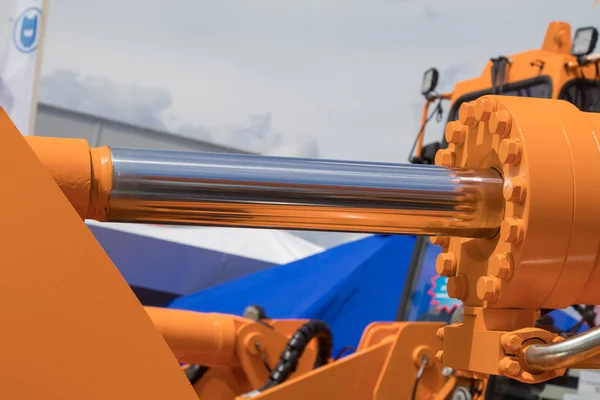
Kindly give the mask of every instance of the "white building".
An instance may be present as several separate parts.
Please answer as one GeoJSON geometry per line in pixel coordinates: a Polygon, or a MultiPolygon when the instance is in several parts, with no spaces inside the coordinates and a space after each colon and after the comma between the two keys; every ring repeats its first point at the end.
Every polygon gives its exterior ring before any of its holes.
{"type": "Polygon", "coordinates": [[[212,152],[250,154],[249,152],[194,139],[175,134],[108,119],[62,108],[44,103],[38,103],[38,109],[35,127],[35,135],[49,137],[64,137],[85,138],[92,147],[108,145],[116,147],[125,147],[212,152]]]}

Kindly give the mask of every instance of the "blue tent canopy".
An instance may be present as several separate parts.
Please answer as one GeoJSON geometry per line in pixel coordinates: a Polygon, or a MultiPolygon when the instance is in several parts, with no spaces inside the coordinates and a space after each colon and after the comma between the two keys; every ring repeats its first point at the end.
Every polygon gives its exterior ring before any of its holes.
{"type": "Polygon", "coordinates": [[[88,227],[135,293],[143,305],[164,306],[177,297],[196,292],[214,285],[271,267],[273,263],[224,253],[219,251],[191,246],[120,231],[97,225],[89,225],[88,227]]]}
{"type": "Polygon", "coordinates": [[[242,315],[248,305],[255,304],[263,307],[270,318],[308,318],[324,320],[331,327],[334,337],[334,354],[349,346],[357,346],[364,328],[373,321],[393,321],[396,317],[415,242],[415,237],[401,236],[374,235],[361,240],[345,244],[315,255],[283,266],[274,267],[203,290],[174,300],[168,307],[203,312],[215,312],[242,315]]]}

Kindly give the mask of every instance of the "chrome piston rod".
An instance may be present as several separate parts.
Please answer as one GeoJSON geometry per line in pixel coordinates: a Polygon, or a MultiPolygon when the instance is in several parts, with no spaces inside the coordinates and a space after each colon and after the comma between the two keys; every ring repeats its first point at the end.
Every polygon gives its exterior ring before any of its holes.
{"type": "Polygon", "coordinates": [[[109,221],[289,229],[373,233],[387,233],[473,237],[492,237],[498,232],[503,210],[502,181],[499,175],[491,170],[449,169],[433,166],[272,157],[248,155],[112,148],[113,184],[108,215],[109,221]]]}

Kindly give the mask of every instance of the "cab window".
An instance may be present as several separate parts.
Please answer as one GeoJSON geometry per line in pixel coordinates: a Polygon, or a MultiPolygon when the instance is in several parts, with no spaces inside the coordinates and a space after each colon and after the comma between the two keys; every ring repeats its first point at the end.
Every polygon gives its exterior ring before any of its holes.
{"type": "Polygon", "coordinates": [[[575,105],[579,110],[587,112],[600,112],[600,82],[592,80],[582,79],[578,79],[569,82],[564,85],[559,94],[558,98],[569,102],[575,105]]]}
{"type": "MultiPolygon", "coordinates": [[[[552,84],[550,78],[539,78],[505,85],[505,89],[500,93],[496,95],[540,98],[552,98],[552,84]]],[[[451,110],[449,116],[448,121],[458,120],[458,111],[462,103],[474,100],[482,96],[492,94],[492,89],[471,93],[463,96],[456,101],[451,110]]]]}

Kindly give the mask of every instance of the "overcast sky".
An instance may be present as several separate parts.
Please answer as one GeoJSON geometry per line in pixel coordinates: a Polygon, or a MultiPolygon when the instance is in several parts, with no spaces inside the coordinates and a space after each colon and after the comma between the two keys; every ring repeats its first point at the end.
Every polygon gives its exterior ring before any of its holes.
{"type": "MultiPolygon", "coordinates": [[[[43,70],[42,100],[78,108],[147,125],[159,125],[234,146],[287,155],[318,155],[324,157],[404,162],[417,129],[422,98],[418,94],[423,71],[434,65],[440,69],[443,88],[451,88],[455,80],[479,74],[488,58],[541,46],[548,21],[559,18],[577,27],[599,22],[600,7],[593,7],[593,0],[564,1],[532,0],[485,2],[474,0],[250,0],[244,1],[222,0],[104,0],[100,1],[50,0],[43,70]]],[[[0,1],[0,15],[7,15],[11,0],[0,1]]],[[[430,130],[430,139],[440,137],[441,129],[430,130]]]]}
{"type": "MultiPolygon", "coordinates": [[[[451,89],[455,81],[480,74],[488,58],[540,47],[549,21],[558,19],[569,22],[575,27],[596,24],[600,19],[600,7],[594,7],[594,0],[505,0],[499,3],[476,0],[212,0],[105,0],[99,1],[50,0],[40,100],[135,123],[164,128],[230,145],[268,154],[404,162],[417,131],[422,102],[419,90],[423,71],[434,65],[441,71],[441,89],[451,89]]],[[[8,15],[11,0],[0,0],[0,15],[8,15]]],[[[430,129],[428,139],[439,139],[442,128],[430,129]]],[[[1,19],[0,31],[6,31],[6,21],[1,19]]]]}

